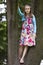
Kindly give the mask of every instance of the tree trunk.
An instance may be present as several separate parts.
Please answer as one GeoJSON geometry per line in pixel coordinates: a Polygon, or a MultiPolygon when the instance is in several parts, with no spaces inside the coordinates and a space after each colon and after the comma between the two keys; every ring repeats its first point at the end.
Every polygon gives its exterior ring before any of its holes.
{"type": "Polygon", "coordinates": [[[34,13],[34,9],[35,5],[34,7],[35,0],[31,0],[31,4],[33,14],[34,13]]]}
{"type": "Polygon", "coordinates": [[[16,4],[17,6],[17,0],[7,0],[7,12],[8,24],[8,65],[14,65],[15,63],[15,58],[17,57],[15,57],[17,50],[14,49],[16,49],[17,37],[17,28],[16,21],[16,17],[17,9],[16,11],[17,7],[16,4]]]}

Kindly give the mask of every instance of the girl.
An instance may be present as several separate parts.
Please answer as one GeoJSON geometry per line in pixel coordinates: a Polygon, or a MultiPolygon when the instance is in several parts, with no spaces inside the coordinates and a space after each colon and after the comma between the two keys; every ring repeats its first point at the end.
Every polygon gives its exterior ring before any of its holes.
{"type": "Polygon", "coordinates": [[[35,41],[36,33],[36,21],[35,17],[31,11],[31,6],[29,5],[25,5],[24,9],[24,13],[22,13],[18,5],[18,11],[20,15],[22,18],[23,23],[22,28],[20,40],[19,49],[19,57],[20,63],[24,63],[24,58],[27,52],[29,46],[32,47],[30,46],[35,46],[36,45],[35,41]],[[24,48],[24,49],[23,50],[23,48],[24,48]]]}

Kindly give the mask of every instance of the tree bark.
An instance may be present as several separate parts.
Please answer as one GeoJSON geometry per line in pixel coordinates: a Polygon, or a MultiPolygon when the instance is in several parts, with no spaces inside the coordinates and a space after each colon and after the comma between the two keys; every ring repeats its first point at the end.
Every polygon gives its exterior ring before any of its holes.
{"type": "Polygon", "coordinates": [[[7,0],[7,13],[8,25],[8,65],[14,65],[15,61],[15,58],[17,57],[15,57],[17,50],[14,49],[16,49],[17,37],[17,28],[16,21],[16,17],[17,9],[16,11],[17,7],[17,0],[7,0]]]}
{"type": "Polygon", "coordinates": [[[34,13],[34,9],[35,5],[34,7],[35,0],[31,0],[31,4],[33,14],[34,13]]]}

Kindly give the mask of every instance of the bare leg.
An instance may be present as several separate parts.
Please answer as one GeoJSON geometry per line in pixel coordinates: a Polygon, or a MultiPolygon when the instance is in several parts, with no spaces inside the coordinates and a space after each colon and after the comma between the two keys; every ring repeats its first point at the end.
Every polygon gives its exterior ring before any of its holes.
{"type": "Polygon", "coordinates": [[[25,46],[22,57],[21,58],[20,63],[24,63],[24,58],[27,52],[28,48],[28,46],[25,46]]]}
{"type": "Polygon", "coordinates": [[[19,46],[19,59],[20,61],[23,50],[23,46],[19,46]]]}

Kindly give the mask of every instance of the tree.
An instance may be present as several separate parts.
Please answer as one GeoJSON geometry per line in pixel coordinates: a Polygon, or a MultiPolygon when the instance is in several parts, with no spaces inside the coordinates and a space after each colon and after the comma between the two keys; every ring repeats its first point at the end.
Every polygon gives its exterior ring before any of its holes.
{"type": "Polygon", "coordinates": [[[14,62],[15,59],[15,55],[16,53],[15,48],[16,50],[17,37],[17,28],[16,21],[16,17],[17,9],[16,11],[17,7],[17,0],[7,0],[7,11],[8,23],[8,65],[14,65],[15,61],[14,62]]]}

